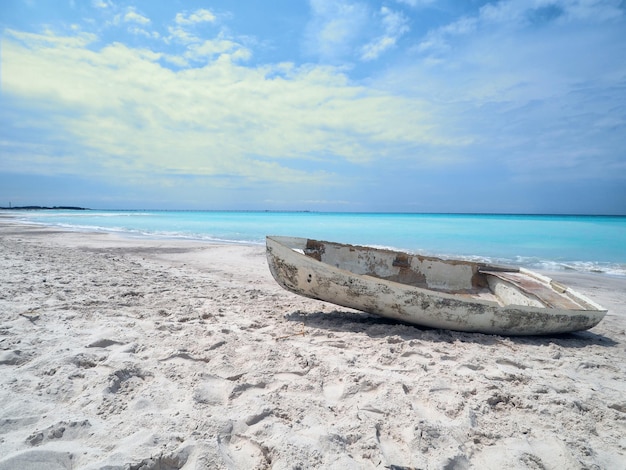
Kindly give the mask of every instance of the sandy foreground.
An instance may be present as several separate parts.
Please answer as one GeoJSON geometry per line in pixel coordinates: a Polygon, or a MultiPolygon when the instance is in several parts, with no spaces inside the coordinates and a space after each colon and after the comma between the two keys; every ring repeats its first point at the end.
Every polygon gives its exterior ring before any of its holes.
{"type": "Polygon", "coordinates": [[[10,218],[1,218],[0,229],[0,469],[242,469],[375,468],[400,469],[626,469],[626,279],[562,273],[551,275],[608,308],[609,315],[589,332],[545,338],[517,338],[421,329],[299,297],[281,289],[270,276],[263,247],[206,244],[180,241],[123,239],[104,234],[63,232],[15,224],[10,218]]]}

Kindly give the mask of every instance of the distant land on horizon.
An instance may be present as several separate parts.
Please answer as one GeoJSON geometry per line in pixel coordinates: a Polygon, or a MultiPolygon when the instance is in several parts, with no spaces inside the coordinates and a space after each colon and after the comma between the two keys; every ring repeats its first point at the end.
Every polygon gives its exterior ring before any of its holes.
{"type": "Polygon", "coordinates": [[[51,207],[45,206],[29,205],[31,206],[18,206],[0,207],[0,210],[89,210],[91,209],[81,207],[73,206],[55,206],[51,207]]]}

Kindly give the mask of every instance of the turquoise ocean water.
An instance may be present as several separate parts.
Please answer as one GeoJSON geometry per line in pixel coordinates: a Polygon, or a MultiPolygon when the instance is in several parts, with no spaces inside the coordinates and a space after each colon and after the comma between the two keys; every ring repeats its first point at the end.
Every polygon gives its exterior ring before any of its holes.
{"type": "Polygon", "coordinates": [[[357,213],[174,211],[7,211],[6,213],[25,222],[62,227],[67,229],[112,232],[131,237],[171,238],[247,244],[263,244],[267,234],[298,236],[357,244],[389,247],[425,254],[484,260],[546,270],[568,270],[599,273],[616,276],[626,276],[626,217],[584,216],[488,215],[357,213]]]}

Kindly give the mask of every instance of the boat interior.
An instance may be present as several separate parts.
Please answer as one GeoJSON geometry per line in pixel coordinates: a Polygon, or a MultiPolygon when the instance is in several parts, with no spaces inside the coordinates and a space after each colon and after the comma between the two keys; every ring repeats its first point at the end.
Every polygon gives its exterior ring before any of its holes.
{"type": "Polygon", "coordinates": [[[305,255],[341,269],[360,275],[365,275],[416,287],[474,299],[478,299],[495,302],[501,305],[518,305],[569,310],[579,310],[594,309],[593,305],[585,301],[565,287],[550,279],[519,268],[496,266],[461,260],[449,260],[414,254],[409,254],[390,250],[317,241],[308,239],[301,252],[305,255]]]}

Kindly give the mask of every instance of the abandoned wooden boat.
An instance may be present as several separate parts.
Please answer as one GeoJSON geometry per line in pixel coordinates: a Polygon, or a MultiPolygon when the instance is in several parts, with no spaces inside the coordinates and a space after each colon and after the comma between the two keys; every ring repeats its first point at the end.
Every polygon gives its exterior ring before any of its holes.
{"type": "Polygon", "coordinates": [[[598,324],[607,311],[588,298],[546,277],[523,268],[504,267],[460,260],[451,260],[374,248],[291,237],[268,236],[266,240],[268,264],[273,277],[285,289],[304,296],[427,327],[505,335],[546,335],[586,330],[598,324]]]}

